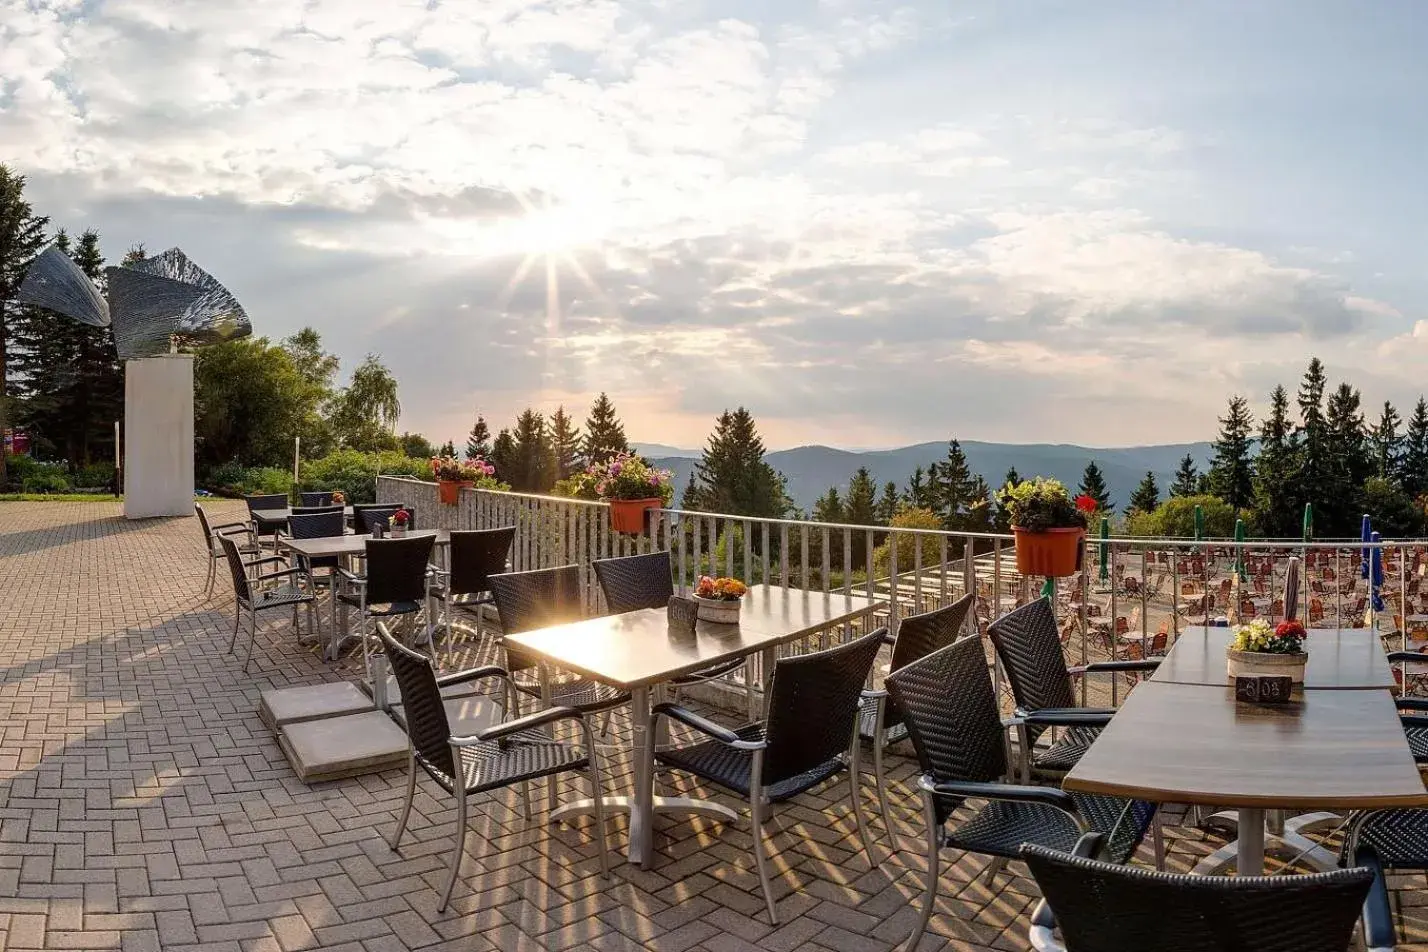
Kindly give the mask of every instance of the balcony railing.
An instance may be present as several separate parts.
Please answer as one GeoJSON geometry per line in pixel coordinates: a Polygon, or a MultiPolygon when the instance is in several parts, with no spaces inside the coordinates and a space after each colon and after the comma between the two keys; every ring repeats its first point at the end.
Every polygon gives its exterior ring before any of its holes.
{"type": "MultiPolygon", "coordinates": [[[[1042,594],[1044,581],[1017,573],[1011,535],[874,527],[669,510],[650,511],[644,532],[630,536],[612,531],[606,504],[542,495],[463,489],[457,506],[440,505],[435,484],[397,477],[378,477],[378,500],[414,505],[421,525],[463,529],[518,527],[511,568],[522,570],[574,564],[580,567],[588,606],[599,611],[603,601],[591,567],[595,559],[660,550],[670,550],[678,587],[687,588],[702,574],[717,574],[814,591],[862,594],[889,605],[876,622],[893,625],[899,617],[938,608],[975,589],[978,628],[1042,594]]],[[[1080,574],[1054,584],[1055,601],[1068,663],[1164,654],[1185,626],[1256,617],[1282,620],[1284,575],[1291,555],[1302,560],[1298,616],[1308,627],[1375,627],[1392,649],[1406,649],[1428,638],[1428,587],[1423,584],[1428,540],[1384,541],[1371,546],[1380,549],[1383,580],[1377,591],[1381,609],[1362,570],[1364,547],[1359,541],[1233,541],[1117,537],[1086,540],[1080,574]]],[[[1116,703],[1126,686],[1115,678],[1098,701],[1116,703]]],[[[836,631],[817,639],[820,646],[841,635],[836,631]]],[[[1414,687],[1415,672],[1399,672],[1414,687]]]]}

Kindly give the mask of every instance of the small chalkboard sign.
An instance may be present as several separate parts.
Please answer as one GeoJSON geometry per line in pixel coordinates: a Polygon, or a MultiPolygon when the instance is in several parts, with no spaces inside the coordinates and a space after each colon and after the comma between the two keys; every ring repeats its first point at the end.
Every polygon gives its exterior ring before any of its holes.
{"type": "Polygon", "coordinates": [[[1292,699],[1293,679],[1287,676],[1235,676],[1235,696],[1237,702],[1268,704],[1286,704],[1292,699]]]}

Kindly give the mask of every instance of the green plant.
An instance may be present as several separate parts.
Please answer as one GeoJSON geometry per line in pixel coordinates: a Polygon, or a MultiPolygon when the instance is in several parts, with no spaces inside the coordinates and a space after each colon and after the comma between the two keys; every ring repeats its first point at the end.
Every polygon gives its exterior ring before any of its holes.
{"type": "Polygon", "coordinates": [[[115,467],[112,463],[104,462],[97,462],[78,469],[71,480],[76,487],[91,488],[106,488],[112,486],[115,478],[115,467]]]}
{"type": "Polygon", "coordinates": [[[55,485],[55,479],[64,481],[66,489],[69,482],[67,469],[63,464],[42,462],[29,456],[21,455],[7,458],[7,472],[10,485],[15,488],[23,487],[28,479],[39,477],[52,477],[48,484],[55,485]]]}
{"type": "Polygon", "coordinates": [[[639,456],[628,453],[620,453],[605,463],[591,463],[583,475],[593,481],[593,488],[600,498],[614,500],[631,500],[659,498],[664,506],[668,506],[673,498],[672,472],[656,469],[639,456]]]}
{"type": "Polygon", "coordinates": [[[1074,501],[1063,484],[1054,479],[1038,477],[1015,484],[1008,483],[999,494],[1000,505],[1007,511],[1011,526],[1033,532],[1059,528],[1086,528],[1088,516],[1079,505],[1079,501],[1074,501]]]}
{"type": "Polygon", "coordinates": [[[67,493],[71,487],[69,481],[62,473],[50,471],[40,471],[24,477],[21,483],[21,492],[29,494],[67,493]]]}
{"type": "Polygon", "coordinates": [[[244,481],[241,487],[246,495],[290,494],[293,486],[291,471],[270,467],[262,467],[247,470],[244,481]]]}

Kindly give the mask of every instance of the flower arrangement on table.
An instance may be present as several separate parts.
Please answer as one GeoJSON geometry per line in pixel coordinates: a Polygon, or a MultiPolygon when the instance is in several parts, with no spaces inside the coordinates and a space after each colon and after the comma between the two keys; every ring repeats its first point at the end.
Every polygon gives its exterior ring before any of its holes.
{"type": "Polygon", "coordinates": [[[999,494],[1000,505],[1007,511],[1016,541],[1017,568],[1021,574],[1063,578],[1078,572],[1082,544],[1089,517],[1096,509],[1096,499],[1085,494],[1073,499],[1063,484],[1054,479],[1039,477],[1014,484],[1008,483],[999,494]]]}
{"type": "Polygon", "coordinates": [[[701,576],[696,585],[693,596],[699,606],[699,617],[707,621],[717,623],[738,623],[741,601],[747,593],[747,586],[740,580],[728,577],[719,577],[701,576]]]}
{"type": "Polygon", "coordinates": [[[1308,656],[1304,649],[1307,632],[1303,624],[1296,620],[1287,620],[1274,627],[1261,618],[1232,628],[1232,636],[1227,649],[1227,672],[1229,677],[1257,675],[1264,676],[1289,676],[1297,683],[1302,683],[1308,656]]]}
{"type": "Polygon", "coordinates": [[[611,525],[616,531],[634,533],[645,531],[645,510],[666,507],[673,501],[673,472],[654,467],[644,459],[632,453],[620,453],[603,463],[593,462],[583,471],[563,481],[556,491],[576,498],[599,499],[609,503],[611,525]]]}
{"type": "Polygon", "coordinates": [[[344,493],[340,491],[333,491],[331,495],[331,501],[332,505],[346,505],[346,498],[344,493]]]}
{"type": "Polygon", "coordinates": [[[392,514],[389,520],[389,523],[392,534],[399,536],[404,535],[411,521],[411,516],[409,512],[402,507],[392,514]]]}

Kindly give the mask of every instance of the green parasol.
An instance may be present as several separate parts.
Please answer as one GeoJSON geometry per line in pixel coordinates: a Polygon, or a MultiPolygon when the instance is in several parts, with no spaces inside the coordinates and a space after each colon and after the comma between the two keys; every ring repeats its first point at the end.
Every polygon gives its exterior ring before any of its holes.
{"type": "Polygon", "coordinates": [[[1100,523],[1100,535],[1101,541],[1099,547],[1099,580],[1104,583],[1109,577],[1109,571],[1108,567],[1110,527],[1108,517],[1102,516],[1100,523]]]}
{"type": "Polygon", "coordinates": [[[1204,537],[1204,516],[1201,506],[1196,504],[1193,511],[1194,529],[1194,537],[1195,541],[1201,541],[1204,537]]]}
{"type": "Polygon", "coordinates": [[[1312,541],[1313,535],[1313,514],[1312,503],[1306,502],[1304,509],[1303,522],[1302,538],[1304,542],[1308,542],[1312,541]]]}
{"type": "MultiPolygon", "coordinates": [[[[1241,582],[1247,581],[1246,565],[1243,548],[1237,545],[1235,556],[1235,570],[1241,582]]],[[[1235,527],[1234,538],[1237,543],[1243,543],[1245,539],[1245,528],[1243,519],[1237,518],[1235,527]]]]}

